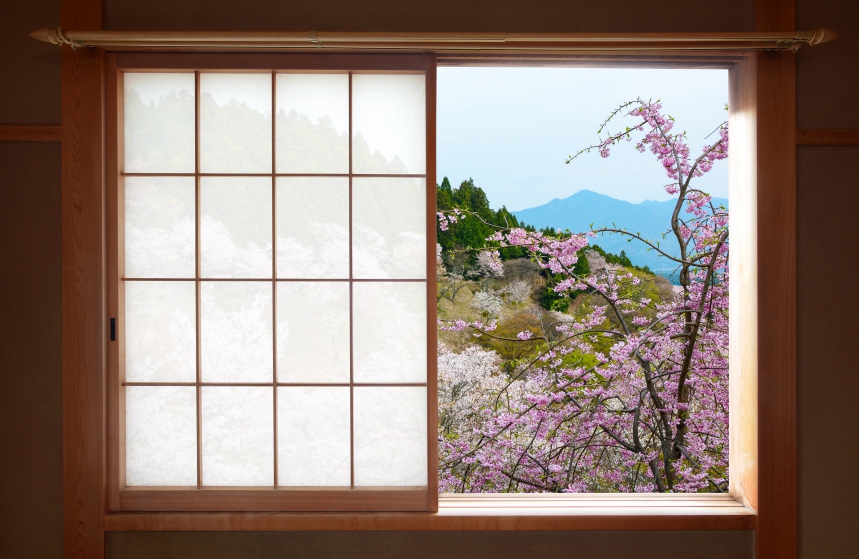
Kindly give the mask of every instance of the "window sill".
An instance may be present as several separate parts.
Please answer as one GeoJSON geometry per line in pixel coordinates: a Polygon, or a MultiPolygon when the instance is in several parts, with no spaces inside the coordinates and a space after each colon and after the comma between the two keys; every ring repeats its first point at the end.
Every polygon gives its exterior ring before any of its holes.
{"type": "Polygon", "coordinates": [[[122,513],[105,515],[104,531],[549,531],[572,530],[755,530],[758,516],[728,495],[694,495],[614,494],[605,495],[440,495],[438,513],[122,513]]]}

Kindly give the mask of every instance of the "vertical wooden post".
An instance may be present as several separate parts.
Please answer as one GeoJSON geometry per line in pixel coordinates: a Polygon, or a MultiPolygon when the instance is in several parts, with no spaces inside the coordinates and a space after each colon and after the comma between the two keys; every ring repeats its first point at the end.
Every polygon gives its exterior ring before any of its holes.
{"type": "MultiPolygon", "coordinates": [[[[104,557],[105,469],[105,368],[104,227],[104,200],[103,51],[99,49],[78,49],[62,46],[62,303],[63,377],[63,554],[65,558],[99,559],[104,557]]],[[[101,29],[101,0],[63,0],[61,23],[67,29],[101,29]]]]}
{"type": "Polygon", "coordinates": [[[426,225],[427,245],[427,351],[428,374],[427,379],[428,404],[427,411],[428,447],[428,495],[427,508],[428,512],[438,512],[438,403],[437,350],[436,281],[436,197],[436,122],[437,62],[435,53],[426,54],[426,183],[427,220],[426,225]]]}
{"type": "Polygon", "coordinates": [[[105,265],[106,319],[115,321],[115,340],[109,341],[106,353],[106,415],[107,511],[120,511],[119,492],[125,485],[125,451],[124,434],[125,414],[124,357],[125,353],[124,310],[125,295],[123,282],[118,281],[124,274],[124,190],[120,163],[124,158],[124,139],[121,133],[124,109],[123,78],[117,71],[117,54],[105,54],[105,61],[105,189],[105,265]]]}
{"type": "MultiPolygon", "coordinates": [[[[758,371],[759,388],[758,395],[758,531],[756,539],[756,556],[760,559],[794,559],[797,555],[796,335],[796,223],[795,60],[793,52],[764,52],[756,54],[757,156],[757,197],[767,202],[757,207],[758,265],[758,314],[763,319],[759,322],[758,371]]],[[[795,24],[795,8],[793,0],[756,0],[756,31],[792,30],[795,24]]]]}

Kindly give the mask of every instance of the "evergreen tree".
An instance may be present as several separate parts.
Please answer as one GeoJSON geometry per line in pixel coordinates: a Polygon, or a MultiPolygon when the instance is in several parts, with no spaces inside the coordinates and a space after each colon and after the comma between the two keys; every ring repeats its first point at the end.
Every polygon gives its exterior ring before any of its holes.
{"type": "MultiPolygon", "coordinates": [[[[474,184],[472,177],[462,182],[458,188],[452,188],[448,177],[444,177],[441,184],[437,186],[437,207],[439,211],[457,208],[476,214],[480,219],[469,219],[450,225],[447,231],[437,230],[437,240],[445,252],[465,248],[479,249],[486,246],[486,238],[495,232],[488,224],[504,227],[522,227],[517,218],[504,207],[496,211],[491,208],[488,198],[483,190],[474,184]]],[[[500,249],[500,255],[503,260],[525,257],[527,252],[521,247],[509,247],[500,249]]]]}

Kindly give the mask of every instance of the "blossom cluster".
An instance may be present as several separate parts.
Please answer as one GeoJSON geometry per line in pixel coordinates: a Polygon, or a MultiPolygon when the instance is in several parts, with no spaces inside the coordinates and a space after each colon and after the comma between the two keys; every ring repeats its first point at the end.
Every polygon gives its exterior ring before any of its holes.
{"type": "MultiPolygon", "coordinates": [[[[721,125],[718,139],[693,160],[683,134],[673,134],[674,121],[661,113],[661,104],[637,100],[627,114],[642,121],[594,146],[607,158],[612,145],[641,132],[636,147],[642,152],[648,149],[675,182],[665,188],[678,198],[669,228],[681,256],[671,258],[678,268],[679,286],[672,296],[654,300],[647,280],[627,270],[600,270],[580,276],[573,271],[580,251],[587,246],[589,233],[548,235],[519,228],[499,230],[486,240],[499,246],[523,246],[541,267],[564,278],[553,287],[558,294],[586,298],[576,314],[560,316],[543,335],[525,329],[515,338],[535,345],[535,353],[515,363],[512,372],[501,372],[493,353],[468,347],[458,354],[445,347],[439,351],[440,417],[446,418],[439,427],[440,490],[461,492],[728,491],[728,212],[713,206],[708,195],[690,187],[691,180],[710,171],[714,163],[727,157],[728,128],[721,125]]],[[[440,326],[449,330],[473,329],[476,335],[490,335],[498,324],[457,320],[440,326]]],[[[453,213],[455,219],[468,218],[468,213],[453,213]]],[[[634,239],[645,241],[622,230],[615,230],[634,239]]]]}
{"type": "Polygon", "coordinates": [[[456,208],[448,212],[438,212],[437,214],[439,227],[442,231],[446,231],[449,229],[449,225],[457,223],[459,219],[462,215],[462,211],[456,208]]]}
{"type": "MultiPolygon", "coordinates": [[[[612,114],[600,130],[604,128],[613,117],[632,106],[625,114],[642,119],[637,123],[614,134],[610,134],[594,146],[603,158],[610,157],[611,147],[623,141],[630,141],[634,133],[641,132],[642,136],[635,144],[636,149],[643,153],[647,149],[654,154],[668,176],[675,181],[665,186],[666,191],[673,195],[688,187],[691,179],[705,174],[711,170],[715,162],[727,158],[729,145],[728,124],[724,123],[718,127],[719,141],[703,146],[701,155],[692,160],[685,132],[673,133],[675,122],[673,118],[662,113],[662,104],[658,102],[638,100],[623,105],[612,114]]],[[[586,148],[568,159],[567,163],[592,148],[586,148]]]]}

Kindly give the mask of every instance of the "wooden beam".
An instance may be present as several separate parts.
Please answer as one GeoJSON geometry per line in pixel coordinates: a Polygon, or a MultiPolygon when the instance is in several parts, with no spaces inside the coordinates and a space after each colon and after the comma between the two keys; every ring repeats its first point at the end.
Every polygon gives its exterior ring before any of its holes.
{"type": "Polygon", "coordinates": [[[337,488],[285,488],[277,489],[257,488],[245,489],[225,487],[183,488],[155,488],[151,487],[133,488],[126,487],[119,491],[120,509],[124,511],[149,512],[179,511],[184,512],[247,512],[308,511],[321,512],[344,511],[364,512],[383,511],[418,511],[423,512],[427,510],[428,491],[426,487],[404,487],[341,489],[337,488]]]}
{"type": "Polygon", "coordinates": [[[796,145],[801,146],[859,146],[859,130],[796,130],[796,145]]]}
{"type": "Polygon", "coordinates": [[[62,140],[62,126],[38,125],[0,125],[0,142],[50,142],[62,140]]]}
{"type": "Polygon", "coordinates": [[[777,33],[789,31],[795,26],[795,4],[794,0],[755,0],[755,33],[777,33]]]}
{"type": "MultiPolygon", "coordinates": [[[[797,557],[797,436],[796,413],[796,129],[795,58],[793,53],[758,53],[756,66],[757,152],[757,195],[761,202],[757,207],[758,267],[758,378],[758,532],[755,540],[757,559],[791,559],[797,557]]],[[[776,32],[791,29],[795,24],[795,0],[755,0],[755,31],[776,32]]]]}
{"type": "MultiPolygon", "coordinates": [[[[105,465],[104,367],[105,363],[104,322],[104,241],[103,214],[104,209],[103,110],[103,52],[99,49],[71,49],[65,46],[62,53],[62,249],[63,431],[63,557],[70,559],[104,559],[105,465]]],[[[62,0],[61,21],[67,27],[101,28],[101,0],[62,0]]]]}
{"type": "Polygon", "coordinates": [[[103,558],[104,470],[104,308],[104,265],[102,123],[102,51],[64,50],[62,57],[63,108],[62,191],[63,417],[63,463],[64,557],[103,558]]]}
{"type": "MultiPolygon", "coordinates": [[[[760,559],[787,559],[797,557],[796,337],[796,186],[795,59],[792,53],[759,53],[757,57],[756,79],[757,113],[757,194],[762,203],[757,208],[758,260],[758,314],[761,318],[758,333],[758,531],[756,539],[756,556],[760,559]]],[[[778,31],[791,28],[795,23],[795,6],[793,0],[756,0],[756,31],[778,31]]]]}
{"type": "Polygon", "coordinates": [[[796,150],[795,127],[795,68],[793,54],[766,53],[758,55],[757,76],[757,135],[758,157],[757,186],[759,203],[757,208],[758,262],[758,441],[758,498],[759,530],[756,540],[758,559],[796,558],[797,547],[796,338],[796,150]]]}
{"type": "Polygon", "coordinates": [[[756,516],[752,514],[736,515],[676,515],[612,514],[608,508],[601,514],[559,515],[537,509],[510,516],[499,515],[494,512],[469,516],[430,515],[419,513],[407,514],[357,515],[304,513],[300,515],[247,513],[241,514],[218,513],[193,515],[189,514],[122,514],[108,515],[105,520],[106,531],[381,531],[385,532],[404,531],[692,531],[734,531],[755,529],[756,516]]]}
{"type": "Polygon", "coordinates": [[[717,494],[664,495],[656,494],[548,494],[535,495],[486,494],[440,495],[439,513],[337,513],[323,514],[315,513],[173,514],[169,513],[108,515],[105,521],[107,531],[543,531],[566,530],[754,530],[757,516],[727,495],[717,494]]]}
{"type": "Polygon", "coordinates": [[[63,477],[64,557],[94,559],[103,557],[104,471],[104,365],[104,264],[102,124],[102,51],[67,50],[62,53],[63,110],[62,175],[62,266],[63,412],[63,477]]]}
{"type": "Polygon", "coordinates": [[[118,68],[127,72],[137,71],[168,70],[192,71],[219,70],[230,68],[240,70],[313,70],[369,72],[370,71],[416,73],[424,73],[426,65],[424,54],[377,54],[355,53],[339,54],[333,53],[277,54],[256,52],[251,54],[222,53],[121,53],[117,55],[118,68]]]}

